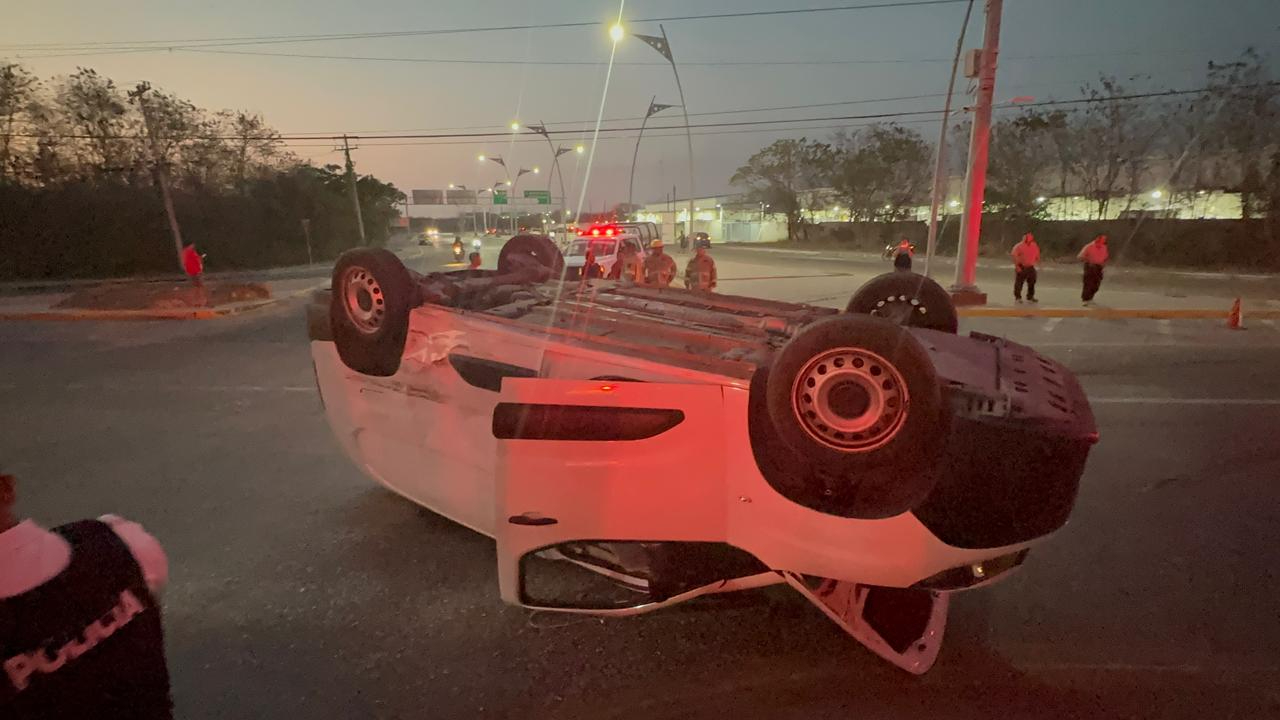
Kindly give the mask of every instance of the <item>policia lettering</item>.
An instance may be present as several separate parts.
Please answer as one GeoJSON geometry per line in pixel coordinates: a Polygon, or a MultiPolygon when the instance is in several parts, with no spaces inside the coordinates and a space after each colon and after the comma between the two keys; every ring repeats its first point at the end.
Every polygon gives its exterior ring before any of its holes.
{"type": "Polygon", "coordinates": [[[68,662],[76,659],[88,652],[126,625],[146,609],[130,590],[126,589],[120,593],[118,603],[103,616],[82,629],[80,641],[70,640],[60,647],[42,647],[34,651],[16,655],[5,660],[3,666],[10,682],[17,691],[26,690],[34,673],[52,674],[64,667],[68,662]]]}

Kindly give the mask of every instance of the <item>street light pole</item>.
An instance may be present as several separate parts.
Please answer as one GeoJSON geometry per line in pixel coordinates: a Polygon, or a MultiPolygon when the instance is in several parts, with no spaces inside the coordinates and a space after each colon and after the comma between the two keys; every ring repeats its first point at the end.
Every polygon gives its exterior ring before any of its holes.
{"type": "Polygon", "coordinates": [[[696,195],[694,161],[691,134],[687,110],[687,104],[676,65],[664,27],[660,24],[661,37],[635,34],[637,38],[654,48],[668,60],[673,70],[683,112],[686,133],[690,180],[689,187],[689,215],[685,234],[690,237],[693,233],[694,211],[694,199],[696,195]]]}
{"type": "Polygon", "coordinates": [[[628,200],[628,205],[634,205],[634,178],[638,156],[638,152],[645,127],[649,118],[663,110],[670,108],[670,105],[660,104],[656,104],[656,94],[652,98],[642,122],[633,154],[633,160],[630,177],[628,200]]]}
{"type": "Polygon", "coordinates": [[[558,174],[561,196],[561,211],[562,219],[565,214],[567,204],[562,169],[559,168],[558,159],[561,155],[569,153],[573,149],[562,147],[556,147],[552,141],[545,123],[541,123],[537,125],[528,125],[528,129],[542,136],[546,139],[553,154],[553,164],[548,177],[547,192],[551,192],[551,175],[558,174]]]}
{"type": "Polygon", "coordinates": [[[957,258],[955,280],[951,289],[953,297],[959,304],[985,304],[986,296],[976,286],[976,272],[986,179],[992,110],[1003,0],[986,0],[984,37],[970,144],[961,243],[957,258]]]}
{"type": "Polygon", "coordinates": [[[518,211],[515,205],[516,185],[517,187],[520,177],[532,171],[525,168],[520,168],[517,173],[513,181],[509,182],[510,188],[510,194],[508,200],[512,207],[512,233],[516,234],[518,231],[517,225],[518,221],[518,211]]]}

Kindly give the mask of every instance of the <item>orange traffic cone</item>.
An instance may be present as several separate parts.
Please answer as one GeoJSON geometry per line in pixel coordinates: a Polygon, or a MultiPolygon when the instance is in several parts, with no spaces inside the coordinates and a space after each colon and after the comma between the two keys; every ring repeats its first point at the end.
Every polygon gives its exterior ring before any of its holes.
{"type": "Polygon", "coordinates": [[[1228,316],[1227,325],[1229,329],[1244,329],[1243,316],[1241,304],[1241,300],[1236,297],[1228,316]]]}

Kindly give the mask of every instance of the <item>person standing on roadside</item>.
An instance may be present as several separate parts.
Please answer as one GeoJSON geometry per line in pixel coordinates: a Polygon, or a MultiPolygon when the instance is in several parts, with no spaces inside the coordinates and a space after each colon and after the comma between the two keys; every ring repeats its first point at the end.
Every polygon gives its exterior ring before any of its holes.
{"type": "Polygon", "coordinates": [[[1014,292],[1015,302],[1022,303],[1022,291],[1025,282],[1027,290],[1027,301],[1034,303],[1038,302],[1035,293],[1037,277],[1037,267],[1040,257],[1040,251],[1032,233],[1025,233],[1020,242],[1015,245],[1010,254],[1013,260],[1015,269],[1014,292]]]}
{"type": "Polygon", "coordinates": [[[139,525],[111,515],[74,522],[47,530],[30,520],[19,521],[15,513],[16,479],[0,472],[0,668],[0,717],[37,720],[60,718],[170,720],[173,712],[159,607],[155,596],[167,582],[168,564],[161,545],[139,525]]]}
{"type": "Polygon", "coordinates": [[[193,244],[188,244],[182,249],[181,260],[184,271],[187,275],[196,289],[200,304],[207,305],[207,296],[203,281],[204,260],[205,255],[199,253],[193,244]]]}
{"type": "Polygon", "coordinates": [[[645,286],[662,288],[669,287],[678,270],[675,262],[671,256],[665,254],[663,241],[655,238],[650,245],[650,252],[643,262],[643,270],[644,282],[645,286]]]}
{"type": "Polygon", "coordinates": [[[1107,234],[1098,234],[1091,242],[1085,245],[1077,256],[1083,263],[1082,301],[1085,306],[1092,306],[1094,297],[1100,288],[1103,277],[1103,269],[1109,257],[1107,245],[1107,234]]]}
{"type": "Polygon", "coordinates": [[[695,254],[689,261],[686,268],[684,280],[686,288],[706,292],[714,291],[717,284],[716,266],[714,260],[708,253],[710,241],[706,239],[697,239],[695,243],[695,254]]]}
{"type": "Polygon", "coordinates": [[[914,247],[907,238],[903,237],[894,250],[893,263],[896,270],[911,270],[914,251],[914,247]]]}
{"type": "Polygon", "coordinates": [[[641,269],[642,265],[638,248],[630,242],[623,241],[619,249],[617,258],[608,275],[608,279],[618,280],[624,284],[638,284],[642,278],[641,269]]]}

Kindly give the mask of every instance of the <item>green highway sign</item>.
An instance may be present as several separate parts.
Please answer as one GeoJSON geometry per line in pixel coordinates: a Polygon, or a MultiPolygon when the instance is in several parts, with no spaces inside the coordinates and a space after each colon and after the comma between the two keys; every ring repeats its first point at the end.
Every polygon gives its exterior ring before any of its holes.
{"type": "Polygon", "coordinates": [[[505,190],[493,190],[493,205],[504,205],[508,204],[508,198],[505,190]]]}
{"type": "Polygon", "coordinates": [[[551,198],[550,191],[546,190],[525,190],[523,193],[523,197],[527,199],[536,199],[538,205],[547,205],[551,204],[551,198]]]}

